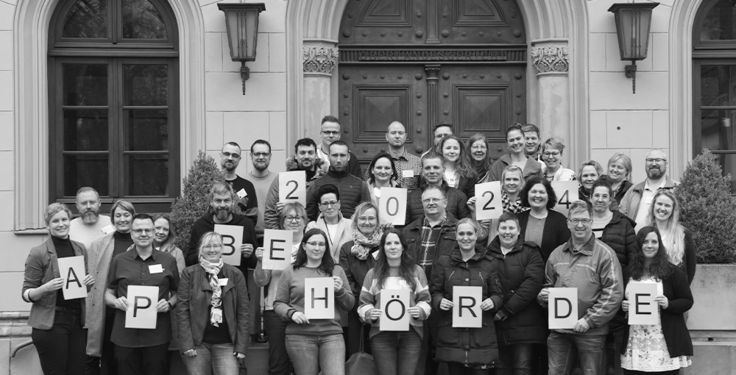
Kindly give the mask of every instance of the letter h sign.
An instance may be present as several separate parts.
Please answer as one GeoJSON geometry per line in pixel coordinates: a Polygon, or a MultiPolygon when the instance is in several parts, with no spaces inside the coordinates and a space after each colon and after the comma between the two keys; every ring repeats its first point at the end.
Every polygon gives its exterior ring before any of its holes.
{"type": "Polygon", "coordinates": [[[321,278],[307,278],[305,281],[305,295],[304,300],[305,314],[308,319],[335,319],[334,280],[329,277],[323,277],[321,278]]]}

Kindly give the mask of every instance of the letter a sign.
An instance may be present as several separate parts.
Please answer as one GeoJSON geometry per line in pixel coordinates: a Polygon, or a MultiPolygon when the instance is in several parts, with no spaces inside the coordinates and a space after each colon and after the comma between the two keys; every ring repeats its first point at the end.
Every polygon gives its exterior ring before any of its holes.
{"type": "Polygon", "coordinates": [[[452,324],[452,328],[482,328],[482,312],[480,306],[482,299],[482,287],[476,286],[453,286],[453,293],[452,324]]]}
{"type": "Polygon", "coordinates": [[[70,257],[58,258],[59,271],[60,275],[64,280],[63,290],[64,299],[68,300],[81,298],[85,298],[87,295],[87,288],[82,284],[86,274],[83,256],[70,257]]]}
{"type": "Polygon", "coordinates": [[[304,297],[305,316],[309,319],[334,319],[334,309],[335,305],[334,296],[334,282],[333,278],[325,277],[319,278],[309,278],[305,279],[305,299],[304,297]]]}
{"type": "Polygon", "coordinates": [[[156,325],[157,313],[156,306],[158,302],[158,295],[159,287],[147,286],[129,285],[128,290],[127,299],[128,303],[128,307],[125,318],[125,328],[148,329],[155,329],[156,325]]]}
{"type": "Polygon", "coordinates": [[[549,329],[573,329],[578,320],[578,305],[577,288],[549,288],[548,305],[548,313],[549,329]]]}
{"type": "Polygon", "coordinates": [[[379,323],[381,331],[409,331],[410,317],[407,310],[410,306],[410,291],[407,289],[398,289],[394,290],[388,289],[381,289],[380,296],[381,305],[380,309],[382,314],[379,323]]]}

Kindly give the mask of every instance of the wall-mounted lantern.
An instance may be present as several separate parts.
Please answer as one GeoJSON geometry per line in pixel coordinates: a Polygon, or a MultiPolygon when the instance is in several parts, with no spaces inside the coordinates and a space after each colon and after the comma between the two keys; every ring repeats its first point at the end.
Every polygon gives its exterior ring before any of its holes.
{"type": "Polygon", "coordinates": [[[625,74],[627,78],[632,78],[632,90],[635,94],[635,85],[636,61],[645,59],[647,55],[648,44],[652,13],[652,9],[658,6],[659,3],[654,2],[648,3],[617,3],[612,5],[607,11],[614,13],[621,60],[624,61],[631,61],[633,64],[625,66],[625,74]]]}
{"type": "Polygon", "coordinates": [[[225,13],[226,21],[226,26],[231,58],[232,60],[241,62],[241,67],[240,71],[242,80],[243,96],[246,92],[245,85],[245,81],[249,79],[249,68],[244,64],[248,61],[255,61],[257,41],[259,14],[265,10],[265,3],[219,3],[218,8],[225,13]]]}

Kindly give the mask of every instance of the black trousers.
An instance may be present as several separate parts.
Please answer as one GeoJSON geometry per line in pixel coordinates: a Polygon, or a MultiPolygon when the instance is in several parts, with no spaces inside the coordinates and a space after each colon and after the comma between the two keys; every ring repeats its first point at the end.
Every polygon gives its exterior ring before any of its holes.
{"type": "Polygon", "coordinates": [[[293,368],[290,359],[286,350],[285,339],[285,330],[288,323],[283,321],[273,310],[265,310],[263,316],[264,324],[264,328],[268,336],[269,352],[269,364],[268,375],[287,375],[293,372],[293,368]]]}
{"type": "Polygon", "coordinates": [[[117,364],[115,360],[115,345],[111,340],[111,336],[113,328],[115,316],[115,310],[107,307],[105,321],[105,328],[103,333],[101,357],[87,356],[86,375],[117,375],[117,364]]]}
{"type": "Polygon", "coordinates": [[[623,369],[623,371],[624,375],[646,375],[657,374],[672,375],[676,375],[680,373],[679,369],[675,370],[659,372],[644,372],[640,371],[630,370],[623,369]]]}
{"type": "Polygon", "coordinates": [[[167,375],[168,348],[169,342],[159,345],[147,347],[129,348],[115,345],[115,357],[118,364],[118,373],[122,375],[167,375]]]}
{"type": "Polygon", "coordinates": [[[81,313],[73,314],[68,312],[56,311],[54,319],[54,325],[48,330],[32,329],[32,340],[37,350],[44,375],[83,374],[85,370],[87,331],[81,323],[81,313]]]}
{"type": "Polygon", "coordinates": [[[451,362],[447,362],[448,373],[454,375],[487,375],[491,373],[491,369],[477,369],[466,367],[461,363],[451,362]]]}

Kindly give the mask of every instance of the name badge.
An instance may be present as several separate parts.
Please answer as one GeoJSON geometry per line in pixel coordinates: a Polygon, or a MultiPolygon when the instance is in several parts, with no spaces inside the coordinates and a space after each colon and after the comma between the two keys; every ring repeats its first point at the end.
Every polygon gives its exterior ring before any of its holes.
{"type": "Polygon", "coordinates": [[[414,176],[414,171],[412,170],[403,170],[402,173],[402,178],[413,178],[414,176]]]}
{"type": "Polygon", "coordinates": [[[150,265],[149,268],[149,273],[152,274],[161,273],[163,272],[163,268],[161,264],[156,264],[154,265],[150,265]]]}
{"type": "Polygon", "coordinates": [[[113,225],[110,225],[103,227],[101,230],[104,235],[107,235],[116,231],[115,227],[113,225]]]}
{"type": "Polygon", "coordinates": [[[242,199],[243,198],[247,196],[247,192],[242,188],[236,193],[238,197],[242,199]]]}
{"type": "Polygon", "coordinates": [[[375,260],[377,260],[379,255],[380,251],[375,251],[372,253],[372,257],[373,256],[375,260]]]}
{"type": "Polygon", "coordinates": [[[228,282],[228,278],[219,278],[218,281],[218,285],[221,286],[226,286],[228,282]]]}

